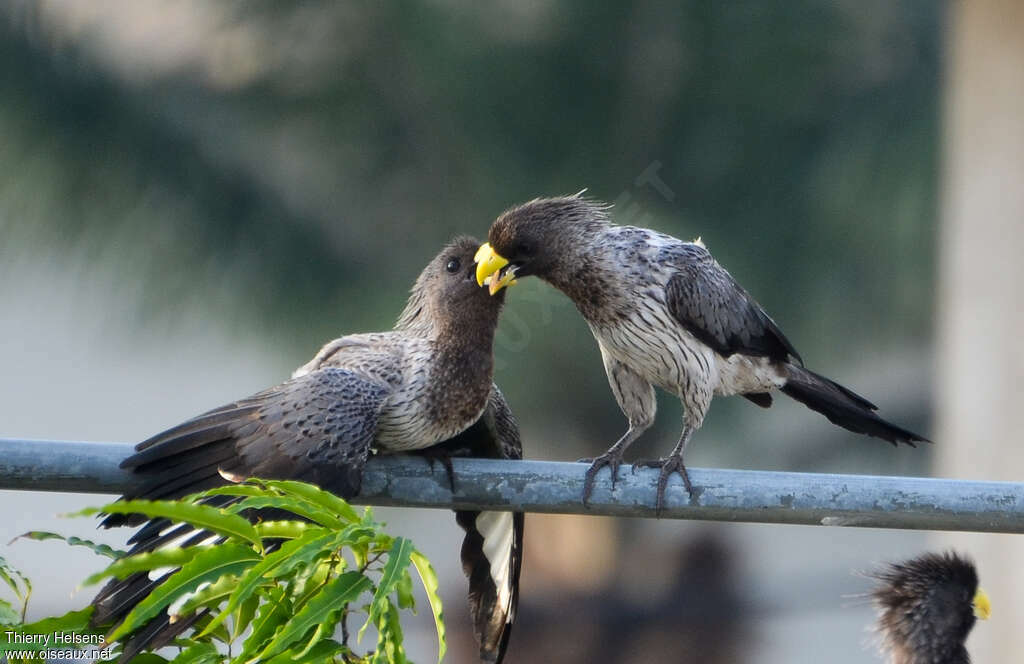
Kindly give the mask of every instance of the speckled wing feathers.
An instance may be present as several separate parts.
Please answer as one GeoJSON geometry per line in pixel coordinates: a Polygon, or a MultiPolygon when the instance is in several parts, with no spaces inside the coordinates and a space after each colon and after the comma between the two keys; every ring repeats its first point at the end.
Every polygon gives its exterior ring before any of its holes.
{"type": "Polygon", "coordinates": [[[672,263],[677,270],[666,286],[666,300],[669,311],[686,329],[721,355],[727,357],[735,353],[768,357],[782,362],[794,358],[800,363],[800,356],[774,322],[748,293],[699,245],[680,243],[671,254],[672,263]]]}
{"type": "MultiPolygon", "coordinates": [[[[143,484],[125,498],[173,498],[223,483],[220,470],[243,476],[303,478],[319,483],[349,497],[358,492],[360,471],[368,455],[379,414],[392,388],[375,378],[369,378],[349,369],[325,367],[286,382],[276,387],[204,414],[155,436],[140,444],[138,453],[122,462],[122,467],[130,468],[146,477],[143,484]]],[[[112,514],[104,525],[120,525],[112,514]]]]}
{"type": "MultiPolygon", "coordinates": [[[[391,387],[348,369],[326,367],[306,374],[248,398],[208,412],[140,443],[139,452],[121,463],[146,479],[124,499],[171,499],[225,484],[223,474],[309,480],[349,498],[358,493],[362,473],[376,429],[377,420],[391,387]]],[[[180,546],[193,546],[214,536],[209,532],[197,532],[185,525],[172,528],[167,518],[147,521],[143,516],[112,514],[102,522],[103,527],[146,524],[129,539],[134,554],[178,542],[180,546]]],[[[119,622],[164,579],[151,579],[144,573],[109,582],[94,599],[94,624],[119,622]]],[[[125,644],[123,660],[130,659],[141,650],[166,645],[198,618],[171,624],[165,610],[132,635],[125,644]]],[[[219,496],[204,501],[215,506],[229,503],[231,498],[219,496]]]]}
{"type": "Polygon", "coordinates": [[[257,418],[239,431],[240,436],[236,446],[246,465],[251,465],[253,475],[261,477],[286,477],[314,482],[345,497],[352,497],[359,491],[362,469],[368,456],[381,411],[391,390],[387,384],[348,369],[325,367],[289,381],[259,409],[257,418]]]}

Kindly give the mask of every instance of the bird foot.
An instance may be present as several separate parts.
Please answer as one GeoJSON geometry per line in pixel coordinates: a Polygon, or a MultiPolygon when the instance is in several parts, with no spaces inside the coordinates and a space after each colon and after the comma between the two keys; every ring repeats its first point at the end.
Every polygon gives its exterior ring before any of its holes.
{"type": "Polygon", "coordinates": [[[446,472],[451,492],[455,493],[455,485],[454,472],[452,462],[452,455],[446,451],[432,451],[428,448],[427,450],[420,453],[428,462],[432,472],[436,463],[440,463],[446,472]]]}
{"type": "Polygon", "coordinates": [[[637,467],[651,467],[660,469],[657,487],[656,514],[659,515],[664,506],[664,496],[668,480],[672,473],[677,472],[681,477],[688,494],[692,499],[694,491],[681,455],[671,455],[665,458],[637,461],[633,464],[631,472],[635,473],[637,467]]]}
{"type": "Polygon", "coordinates": [[[614,489],[617,480],[619,468],[622,463],[622,452],[610,450],[599,456],[592,459],[588,458],[580,459],[579,462],[587,462],[591,463],[590,467],[586,470],[583,494],[583,503],[585,507],[589,505],[589,501],[594,485],[595,478],[600,469],[606,466],[610,469],[612,489],[614,489]]]}

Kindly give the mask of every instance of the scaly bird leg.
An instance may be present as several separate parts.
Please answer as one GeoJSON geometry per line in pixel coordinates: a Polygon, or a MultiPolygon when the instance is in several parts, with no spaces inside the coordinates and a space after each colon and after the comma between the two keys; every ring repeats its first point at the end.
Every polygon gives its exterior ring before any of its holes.
{"type": "Polygon", "coordinates": [[[624,452],[633,441],[644,431],[631,425],[625,434],[603,454],[592,459],[588,458],[581,459],[577,462],[587,462],[592,463],[586,472],[583,494],[583,505],[588,506],[589,499],[593,490],[595,478],[600,469],[606,466],[610,468],[612,488],[615,486],[619,468],[622,463],[624,452]]]}
{"type": "Polygon", "coordinates": [[[656,512],[659,516],[664,506],[664,496],[668,480],[672,473],[678,472],[688,493],[692,498],[693,492],[693,487],[688,475],[683,459],[683,452],[694,430],[690,424],[684,424],[683,431],[677,444],[672,451],[669,456],[659,459],[640,461],[633,464],[633,473],[638,466],[660,468],[657,490],[656,512]]]}

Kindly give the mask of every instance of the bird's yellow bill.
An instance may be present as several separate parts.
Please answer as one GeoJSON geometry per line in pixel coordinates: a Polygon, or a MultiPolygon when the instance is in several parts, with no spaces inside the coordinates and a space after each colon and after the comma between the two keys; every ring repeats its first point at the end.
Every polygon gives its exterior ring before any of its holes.
{"type": "Polygon", "coordinates": [[[477,264],[476,271],[476,278],[479,286],[487,285],[492,296],[505,287],[515,284],[515,271],[510,269],[503,275],[499,276],[502,269],[508,265],[508,260],[495,252],[489,243],[484,243],[479,248],[474,258],[477,264]]]}
{"type": "Polygon", "coordinates": [[[991,611],[991,605],[989,597],[984,590],[979,588],[974,597],[972,603],[974,615],[981,620],[986,620],[990,617],[991,611]]]}

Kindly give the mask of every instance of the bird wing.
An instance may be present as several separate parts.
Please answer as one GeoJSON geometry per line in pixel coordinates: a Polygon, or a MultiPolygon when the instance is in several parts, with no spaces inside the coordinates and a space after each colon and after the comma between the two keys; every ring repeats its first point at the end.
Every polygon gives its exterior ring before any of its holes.
{"type": "MultiPolygon", "coordinates": [[[[456,521],[466,532],[461,551],[463,569],[469,581],[469,607],[475,635],[479,643],[481,660],[485,662],[501,662],[505,654],[517,608],[523,548],[524,515],[520,512],[474,511],[456,511],[456,521]]],[[[522,446],[517,424],[507,403],[496,385],[492,385],[487,407],[477,422],[459,435],[440,444],[449,455],[509,459],[522,459],[522,446]]]]}
{"type": "MultiPolygon", "coordinates": [[[[359,492],[362,471],[376,431],[378,417],[392,388],[387,384],[348,369],[321,368],[250,397],[208,412],[139,443],[136,453],[121,464],[143,478],[136,488],[126,493],[124,499],[172,499],[228,483],[226,476],[296,479],[313,482],[349,498],[359,492]]],[[[119,622],[167,576],[151,579],[145,572],[109,582],[94,599],[93,624],[119,622]]],[[[215,537],[211,532],[197,532],[187,525],[173,526],[168,519],[151,519],[131,537],[132,553],[152,551],[165,546],[193,546],[215,537]]],[[[190,622],[170,623],[165,610],[132,635],[123,649],[127,660],[143,649],[161,647],[190,626],[190,622]]],[[[113,515],[106,517],[101,526],[138,525],[147,521],[142,515],[113,515]]],[[[230,497],[214,496],[205,502],[218,506],[228,504],[230,497]]]]}
{"type": "Polygon", "coordinates": [[[347,335],[331,341],[324,345],[312,359],[293,373],[292,377],[297,378],[322,368],[330,367],[350,369],[370,379],[393,383],[401,379],[401,371],[405,354],[415,348],[421,348],[427,344],[426,340],[415,336],[393,331],[347,335]]]}
{"type": "Polygon", "coordinates": [[[675,270],[665,288],[667,307],[672,316],[698,339],[725,357],[737,353],[767,357],[782,361],[794,358],[802,364],[800,356],[774,322],[760,306],[704,248],[696,244],[681,243],[672,249],[667,259],[675,270]]]}
{"type": "Polygon", "coordinates": [[[323,367],[247,398],[210,411],[139,443],[136,453],[120,464],[145,478],[126,498],[171,499],[226,483],[221,473],[244,477],[285,478],[315,482],[348,498],[358,493],[361,473],[375,434],[379,415],[392,389],[388,384],[350,369],[323,367]]]}

